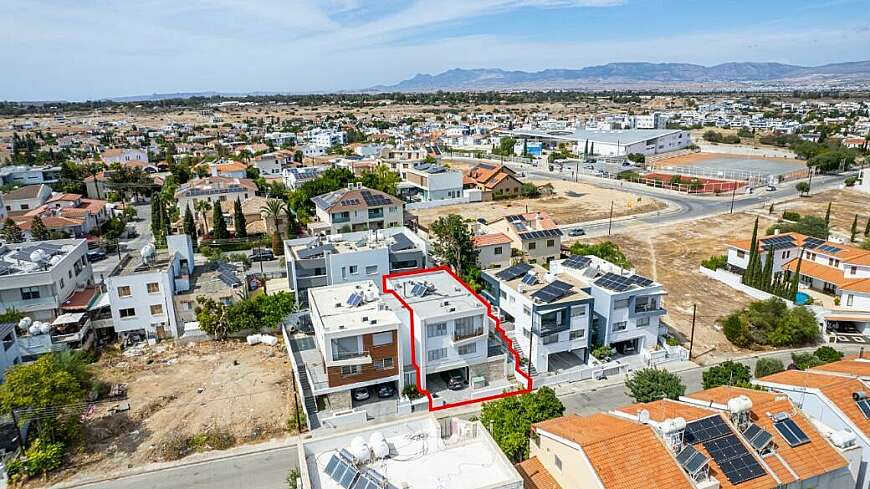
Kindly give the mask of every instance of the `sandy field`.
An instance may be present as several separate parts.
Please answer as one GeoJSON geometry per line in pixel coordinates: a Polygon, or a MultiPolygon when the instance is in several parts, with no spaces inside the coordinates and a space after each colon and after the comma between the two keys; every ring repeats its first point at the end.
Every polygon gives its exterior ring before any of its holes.
{"type": "Polygon", "coordinates": [[[507,215],[531,211],[546,211],[559,224],[581,223],[609,217],[611,201],[613,202],[614,217],[637,214],[664,209],[667,205],[661,201],[626,191],[600,188],[587,184],[562,181],[542,181],[530,180],[537,185],[551,183],[554,187],[554,195],[531,199],[517,199],[447,206],[428,209],[422,209],[411,211],[419,217],[419,222],[424,226],[428,226],[442,215],[455,214],[474,220],[481,218],[491,222],[507,215]]]}
{"type": "MultiPolygon", "coordinates": [[[[81,478],[103,476],[129,467],[175,459],[195,452],[181,454],[171,449],[178,441],[214,430],[225,436],[225,443],[235,445],[258,442],[286,434],[287,422],[293,413],[292,390],[289,361],[282,345],[271,347],[264,345],[249,346],[241,341],[203,343],[181,346],[166,342],[146,350],[139,356],[105,353],[93,366],[99,381],[127,384],[129,411],[111,414],[111,408],[126,401],[96,404],[97,410],[87,417],[83,425],[83,444],[73,455],[67,469],[54,475],[49,482],[53,483],[72,477],[81,478]]],[[[206,442],[197,451],[213,449],[206,442]]]]}
{"type": "Polygon", "coordinates": [[[814,215],[824,218],[828,203],[832,202],[831,215],[831,228],[832,232],[839,234],[848,239],[851,233],[851,226],[855,215],[858,214],[858,228],[859,234],[863,233],[864,227],[870,215],[870,197],[865,193],[849,189],[831,190],[811,195],[807,197],[776,205],[774,214],[781,216],[783,210],[789,210],[797,212],[803,215],[814,215]]]}

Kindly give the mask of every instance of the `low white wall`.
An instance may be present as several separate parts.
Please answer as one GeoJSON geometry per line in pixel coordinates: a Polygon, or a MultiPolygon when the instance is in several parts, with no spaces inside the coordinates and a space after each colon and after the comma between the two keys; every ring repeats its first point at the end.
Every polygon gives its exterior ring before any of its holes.
{"type": "MultiPolygon", "coordinates": [[[[701,266],[698,271],[706,276],[724,283],[756,299],[762,300],[766,300],[776,296],[743,284],[741,275],[730,272],[723,269],[713,270],[701,266]]],[[[786,301],[790,306],[792,302],[786,301]]]]}
{"type": "Polygon", "coordinates": [[[353,409],[353,410],[334,412],[331,416],[320,418],[321,425],[327,427],[335,427],[357,425],[366,423],[367,419],[367,412],[363,409],[353,409]]]}
{"type": "Polygon", "coordinates": [[[432,201],[408,203],[404,205],[406,210],[425,209],[447,206],[451,205],[462,204],[471,202],[470,198],[467,196],[457,198],[436,200],[432,201]]]}

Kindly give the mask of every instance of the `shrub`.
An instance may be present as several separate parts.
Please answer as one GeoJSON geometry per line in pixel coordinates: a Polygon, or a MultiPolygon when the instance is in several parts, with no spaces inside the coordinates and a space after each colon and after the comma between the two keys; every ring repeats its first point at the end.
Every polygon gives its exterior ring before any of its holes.
{"type": "Polygon", "coordinates": [[[798,212],[784,210],[782,215],[782,219],[785,220],[790,221],[794,221],[796,222],[800,220],[801,216],[798,212]]]}
{"type": "Polygon", "coordinates": [[[680,344],[679,340],[675,337],[671,336],[668,336],[666,340],[666,344],[669,346],[676,346],[680,345],[680,344]]]}
{"type": "Polygon", "coordinates": [[[702,261],[701,266],[711,270],[724,269],[727,265],[727,255],[719,255],[717,256],[713,256],[708,259],[702,261]]]}
{"type": "MultiPolygon", "coordinates": [[[[300,409],[300,410],[288,417],[287,424],[287,431],[293,433],[300,432],[307,429],[307,417],[305,411],[300,409]]],[[[299,400],[299,404],[301,405],[303,401],[299,400]]]]}
{"type": "Polygon", "coordinates": [[[627,155],[627,159],[633,162],[638,163],[644,163],[645,161],[645,157],[643,154],[639,153],[631,153],[627,155]]]}
{"type": "Polygon", "coordinates": [[[529,433],[532,424],[562,416],[565,409],[553,390],[547,387],[542,387],[538,391],[518,396],[508,397],[494,401],[484,403],[481,409],[480,418],[481,423],[489,430],[493,438],[508,458],[514,461],[525,460],[528,456],[529,433]]]}
{"type": "Polygon", "coordinates": [[[847,187],[852,187],[856,184],[858,179],[857,176],[853,175],[845,179],[845,182],[844,182],[847,187]]]}
{"type": "Polygon", "coordinates": [[[406,397],[411,400],[417,399],[422,397],[422,393],[418,390],[416,384],[407,384],[402,390],[402,396],[406,397]]]}
{"type": "Polygon", "coordinates": [[[755,377],[760,378],[780,372],[786,370],[781,360],[773,358],[760,358],[757,362],[755,368],[755,377]]]}
{"type": "Polygon", "coordinates": [[[298,481],[300,477],[300,473],[298,469],[295,468],[290,470],[287,476],[288,489],[298,489],[298,481]]]}
{"type": "Polygon", "coordinates": [[[632,170],[625,170],[619,172],[616,177],[617,180],[624,180],[635,181],[641,178],[640,174],[636,171],[632,170]]]}
{"type": "Polygon", "coordinates": [[[815,350],[813,355],[821,360],[826,363],[829,363],[841,360],[845,354],[829,346],[822,346],[815,350]]]}
{"type": "Polygon", "coordinates": [[[752,342],[750,335],[750,329],[748,321],[739,313],[735,312],[728,316],[723,323],[723,333],[730,342],[736,346],[743,348],[750,346],[752,342]]]}
{"type": "Polygon", "coordinates": [[[63,443],[57,442],[49,442],[45,441],[41,438],[37,438],[25,452],[25,461],[24,465],[28,474],[32,476],[44,474],[61,466],[63,461],[65,447],[63,443]]]}
{"type": "Polygon", "coordinates": [[[682,383],[681,379],[675,374],[671,372],[654,368],[647,368],[636,371],[625,379],[625,383],[626,387],[629,391],[629,395],[633,398],[635,402],[650,402],[664,398],[675,399],[685,394],[685,387],[682,383]]]}
{"type": "Polygon", "coordinates": [[[792,353],[792,366],[799,370],[804,370],[826,364],[812,353],[792,353]]]}
{"type": "Polygon", "coordinates": [[[702,376],[704,389],[708,389],[719,386],[726,385],[730,386],[751,387],[751,375],[750,368],[744,364],[728,360],[719,365],[710,368],[703,372],[702,376]]]}
{"type": "Polygon", "coordinates": [[[594,358],[601,360],[612,356],[614,351],[609,345],[599,344],[601,345],[595,345],[592,350],[591,353],[594,358]]]}

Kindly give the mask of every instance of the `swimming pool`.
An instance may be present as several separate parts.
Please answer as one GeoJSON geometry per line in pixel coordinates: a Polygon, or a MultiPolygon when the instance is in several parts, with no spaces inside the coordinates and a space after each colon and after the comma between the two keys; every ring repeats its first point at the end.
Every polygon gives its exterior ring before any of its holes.
{"type": "Polygon", "coordinates": [[[810,302],[811,298],[807,293],[803,292],[798,292],[795,294],[795,298],[794,303],[797,305],[804,305],[810,302]]]}

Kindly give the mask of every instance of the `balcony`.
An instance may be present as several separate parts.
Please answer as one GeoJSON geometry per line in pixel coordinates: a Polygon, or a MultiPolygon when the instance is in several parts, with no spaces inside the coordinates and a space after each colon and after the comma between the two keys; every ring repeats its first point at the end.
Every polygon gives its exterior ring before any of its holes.
{"type": "Polygon", "coordinates": [[[383,219],[384,217],[384,213],[382,208],[378,208],[380,209],[370,209],[368,212],[368,219],[383,219]]]}
{"type": "Polygon", "coordinates": [[[553,323],[549,323],[533,328],[534,335],[542,336],[546,336],[555,334],[566,331],[570,330],[570,324],[566,324],[562,325],[553,323]]]}
{"type": "Polygon", "coordinates": [[[329,366],[345,366],[371,364],[372,360],[369,351],[341,351],[343,352],[333,351],[332,360],[329,364],[329,366]]]}
{"type": "Polygon", "coordinates": [[[350,222],[350,217],[349,213],[337,213],[339,214],[334,214],[331,216],[331,220],[332,224],[337,224],[346,223],[350,222]]]}
{"type": "Polygon", "coordinates": [[[475,340],[484,335],[485,331],[483,327],[479,327],[472,330],[469,330],[454,332],[452,336],[452,342],[454,346],[458,346],[463,344],[473,342],[470,340],[475,340]]]}
{"type": "Polygon", "coordinates": [[[658,314],[662,315],[666,313],[665,309],[655,304],[639,304],[634,307],[633,312],[634,315],[654,315],[658,314]]]}

